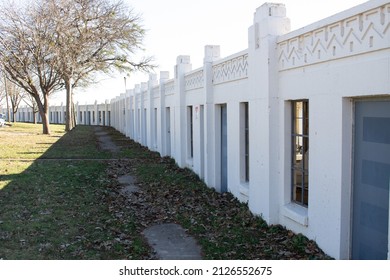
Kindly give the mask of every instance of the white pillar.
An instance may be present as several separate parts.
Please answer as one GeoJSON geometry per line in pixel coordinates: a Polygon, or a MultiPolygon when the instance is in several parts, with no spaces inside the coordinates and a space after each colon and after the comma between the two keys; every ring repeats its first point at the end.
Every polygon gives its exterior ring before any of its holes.
{"type": "Polygon", "coordinates": [[[213,89],[213,72],[212,65],[214,61],[220,58],[220,46],[205,46],[204,67],[204,80],[205,102],[204,112],[205,126],[204,144],[205,156],[205,181],[207,185],[213,188],[217,189],[216,162],[216,152],[215,145],[216,147],[215,114],[215,109],[213,89]]]}
{"type": "Polygon", "coordinates": [[[162,156],[166,156],[168,154],[167,151],[167,146],[166,148],[167,143],[166,139],[170,134],[171,133],[168,134],[166,122],[166,113],[165,92],[165,84],[166,82],[169,78],[169,72],[167,71],[161,71],[160,74],[160,79],[159,83],[160,85],[159,89],[160,99],[160,121],[158,127],[158,142],[160,152],[162,156]]]}
{"type": "Polygon", "coordinates": [[[154,105],[153,87],[157,85],[157,78],[156,74],[149,74],[149,78],[147,91],[147,95],[149,99],[148,101],[149,101],[147,105],[148,110],[147,115],[147,147],[151,150],[156,150],[156,149],[155,145],[158,143],[154,143],[154,115],[154,111],[155,103],[154,105]]]}
{"type": "Polygon", "coordinates": [[[130,90],[129,91],[129,138],[134,139],[135,121],[135,117],[134,100],[134,89],[130,90]]]}
{"type": "Polygon", "coordinates": [[[100,125],[99,120],[99,112],[98,107],[97,100],[95,100],[94,109],[95,118],[94,121],[93,125],[100,125]]]}
{"type": "Polygon", "coordinates": [[[248,36],[249,42],[248,54],[249,100],[249,111],[250,143],[256,143],[256,145],[250,145],[250,168],[249,203],[249,207],[253,212],[262,216],[270,224],[278,223],[278,216],[279,206],[278,195],[280,175],[279,174],[278,156],[280,144],[278,134],[279,115],[278,82],[278,76],[276,46],[276,42],[277,36],[287,33],[290,29],[290,22],[286,15],[286,9],[284,4],[265,3],[255,11],[253,26],[249,28],[248,36]]]}
{"type": "Polygon", "coordinates": [[[141,85],[140,104],[141,104],[140,108],[141,108],[140,112],[141,124],[141,143],[143,146],[147,146],[147,122],[147,118],[145,112],[145,108],[147,111],[147,105],[145,104],[145,100],[147,97],[147,83],[143,82],[141,85]]]}
{"type": "Polygon", "coordinates": [[[130,137],[131,131],[131,117],[130,102],[131,90],[126,89],[125,98],[125,124],[126,128],[125,135],[128,137],[130,137]]]}
{"type": "Polygon", "coordinates": [[[104,109],[104,116],[102,116],[102,120],[104,118],[103,123],[106,127],[107,126],[109,125],[108,120],[108,105],[110,101],[109,100],[105,100],[104,109]]]}
{"type": "Polygon", "coordinates": [[[134,103],[135,117],[135,136],[134,140],[138,142],[139,143],[141,143],[141,99],[141,92],[140,85],[138,84],[136,85],[135,86],[135,99],[134,103]]]}
{"type": "Polygon", "coordinates": [[[79,124],[80,124],[80,109],[78,101],[76,104],[76,110],[77,114],[76,121],[76,125],[79,124]]]}
{"type": "Polygon", "coordinates": [[[189,56],[177,56],[177,63],[175,69],[175,105],[174,120],[175,126],[174,149],[174,156],[178,165],[181,167],[186,167],[186,118],[186,107],[185,84],[184,77],[186,72],[191,71],[192,67],[189,56]]]}

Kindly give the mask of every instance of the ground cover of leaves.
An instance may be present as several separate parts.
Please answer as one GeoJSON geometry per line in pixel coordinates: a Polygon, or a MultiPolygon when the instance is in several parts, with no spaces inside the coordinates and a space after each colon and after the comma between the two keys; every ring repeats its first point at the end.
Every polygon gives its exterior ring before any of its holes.
{"type": "Polygon", "coordinates": [[[126,160],[110,162],[108,168],[110,177],[114,179],[121,175],[130,174],[136,176],[140,191],[127,196],[121,195],[120,186],[113,186],[112,191],[116,192],[122,199],[114,201],[117,209],[123,205],[135,215],[135,222],[140,232],[147,227],[155,224],[172,222],[180,224],[192,235],[197,239],[202,248],[204,259],[330,259],[315,243],[300,234],[296,234],[280,226],[269,226],[259,217],[254,216],[249,210],[247,205],[240,202],[229,193],[218,193],[207,187],[191,170],[179,168],[172,159],[167,157],[161,158],[157,153],[151,152],[131,140],[126,140],[122,135],[112,131],[111,133],[112,139],[121,145],[122,155],[132,155],[126,160]]]}
{"type": "MultiPolygon", "coordinates": [[[[203,259],[329,259],[315,243],[280,226],[269,226],[260,218],[253,215],[248,209],[247,205],[241,203],[229,193],[220,194],[209,188],[190,170],[179,168],[171,158],[166,157],[162,158],[156,153],[150,151],[124,136],[111,128],[105,127],[113,140],[120,148],[120,152],[110,156],[109,151],[101,151],[93,127],[78,126],[71,132],[60,137],[50,148],[48,144],[54,142],[53,137],[31,133],[24,135],[18,133],[18,141],[22,144],[28,142],[34,152],[34,159],[15,161],[16,155],[27,157],[24,149],[17,147],[0,161],[0,259],[154,259],[155,255],[143,236],[142,231],[149,226],[161,223],[173,222],[181,225],[196,239],[202,248],[203,259]],[[130,195],[123,192],[123,187],[118,181],[119,177],[128,174],[135,176],[140,190],[130,195]],[[47,148],[38,159],[38,153],[32,143],[47,143],[47,148]],[[83,149],[87,144],[88,152],[83,149]]],[[[24,127],[15,128],[25,131],[24,127]]]]}

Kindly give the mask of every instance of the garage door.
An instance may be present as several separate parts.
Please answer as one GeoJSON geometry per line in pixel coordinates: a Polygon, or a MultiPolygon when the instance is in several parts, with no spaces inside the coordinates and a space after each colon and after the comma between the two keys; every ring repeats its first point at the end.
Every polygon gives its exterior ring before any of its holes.
{"type": "Polygon", "coordinates": [[[354,164],[353,197],[352,250],[352,259],[388,259],[389,237],[389,196],[390,174],[390,101],[360,101],[355,104],[354,164]]]}

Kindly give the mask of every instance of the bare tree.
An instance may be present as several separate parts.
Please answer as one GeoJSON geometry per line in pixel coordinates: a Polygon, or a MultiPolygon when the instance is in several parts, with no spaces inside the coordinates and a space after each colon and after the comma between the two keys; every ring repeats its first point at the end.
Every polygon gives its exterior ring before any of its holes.
{"type": "Polygon", "coordinates": [[[151,63],[151,58],[142,58],[137,62],[133,59],[137,51],[142,50],[142,43],[144,35],[144,30],[140,24],[140,17],[136,14],[121,1],[99,0],[48,0],[40,3],[39,13],[46,23],[53,28],[52,36],[48,38],[48,44],[54,46],[55,62],[55,70],[63,79],[66,91],[66,130],[70,130],[75,126],[73,114],[73,88],[77,86],[84,86],[89,84],[93,79],[95,73],[100,72],[109,73],[115,70],[130,72],[137,70],[148,70],[154,67],[151,63]]]}
{"type": "Polygon", "coordinates": [[[22,8],[9,4],[0,8],[0,60],[8,78],[23,89],[34,98],[37,104],[42,121],[44,134],[50,134],[48,113],[49,103],[49,96],[56,90],[60,89],[62,84],[62,79],[52,66],[54,57],[52,47],[45,39],[51,31],[50,27],[39,14],[35,6],[27,5],[22,8]]]}
{"type": "Polygon", "coordinates": [[[39,109],[36,100],[31,96],[32,95],[26,94],[23,99],[25,104],[31,109],[33,116],[33,123],[36,124],[37,122],[36,114],[39,113],[39,109]]]}
{"type": "Polygon", "coordinates": [[[12,122],[15,122],[16,120],[15,116],[19,108],[20,103],[23,99],[24,97],[24,93],[20,87],[12,83],[8,83],[10,82],[6,83],[5,88],[11,104],[12,116],[12,122]]]}
{"type": "Polygon", "coordinates": [[[138,70],[148,71],[154,67],[151,63],[152,58],[141,58],[138,62],[134,58],[138,51],[142,50],[142,43],[145,31],[140,24],[140,17],[136,14],[121,1],[107,0],[37,0],[34,4],[28,5],[23,9],[10,5],[0,8],[0,59],[8,77],[30,94],[36,101],[43,122],[43,133],[49,133],[48,106],[48,98],[54,91],[62,88],[66,88],[66,130],[71,130],[75,125],[73,98],[73,88],[77,86],[85,86],[91,83],[96,73],[101,72],[109,74],[116,70],[130,72],[138,70]]]}
{"type": "Polygon", "coordinates": [[[3,108],[1,107],[5,105],[3,104],[5,101],[6,95],[4,83],[2,83],[3,78],[2,80],[0,77],[0,108],[3,108]]]}

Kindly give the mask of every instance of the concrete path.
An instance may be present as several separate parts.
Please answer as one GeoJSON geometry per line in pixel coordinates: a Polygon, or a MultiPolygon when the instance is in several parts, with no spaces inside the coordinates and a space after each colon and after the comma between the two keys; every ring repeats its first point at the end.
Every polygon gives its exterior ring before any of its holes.
{"type": "MultiPolygon", "coordinates": [[[[154,250],[157,258],[163,260],[198,260],[202,259],[201,250],[195,239],[186,233],[186,231],[179,225],[171,223],[163,224],[155,225],[145,229],[143,233],[149,244],[154,250]]],[[[136,178],[130,175],[124,175],[119,177],[118,176],[118,181],[121,186],[121,193],[129,199],[131,199],[132,195],[142,190],[136,185],[136,178]]]]}
{"type": "Polygon", "coordinates": [[[111,139],[111,138],[107,132],[103,129],[103,127],[96,126],[95,128],[94,126],[95,135],[97,136],[99,145],[102,150],[106,150],[110,151],[114,154],[119,153],[120,149],[111,139]]]}
{"type": "Polygon", "coordinates": [[[140,191],[140,188],[137,186],[135,184],[136,181],[134,177],[130,175],[126,175],[118,177],[118,181],[122,186],[121,190],[121,194],[129,198],[134,193],[136,193],[140,191]]]}
{"type": "Polygon", "coordinates": [[[179,225],[170,223],[172,224],[165,224],[155,225],[148,228],[144,230],[143,234],[147,239],[149,243],[154,249],[158,258],[162,260],[198,260],[202,259],[201,254],[200,248],[196,242],[195,239],[188,235],[183,228],[179,225]]]}

